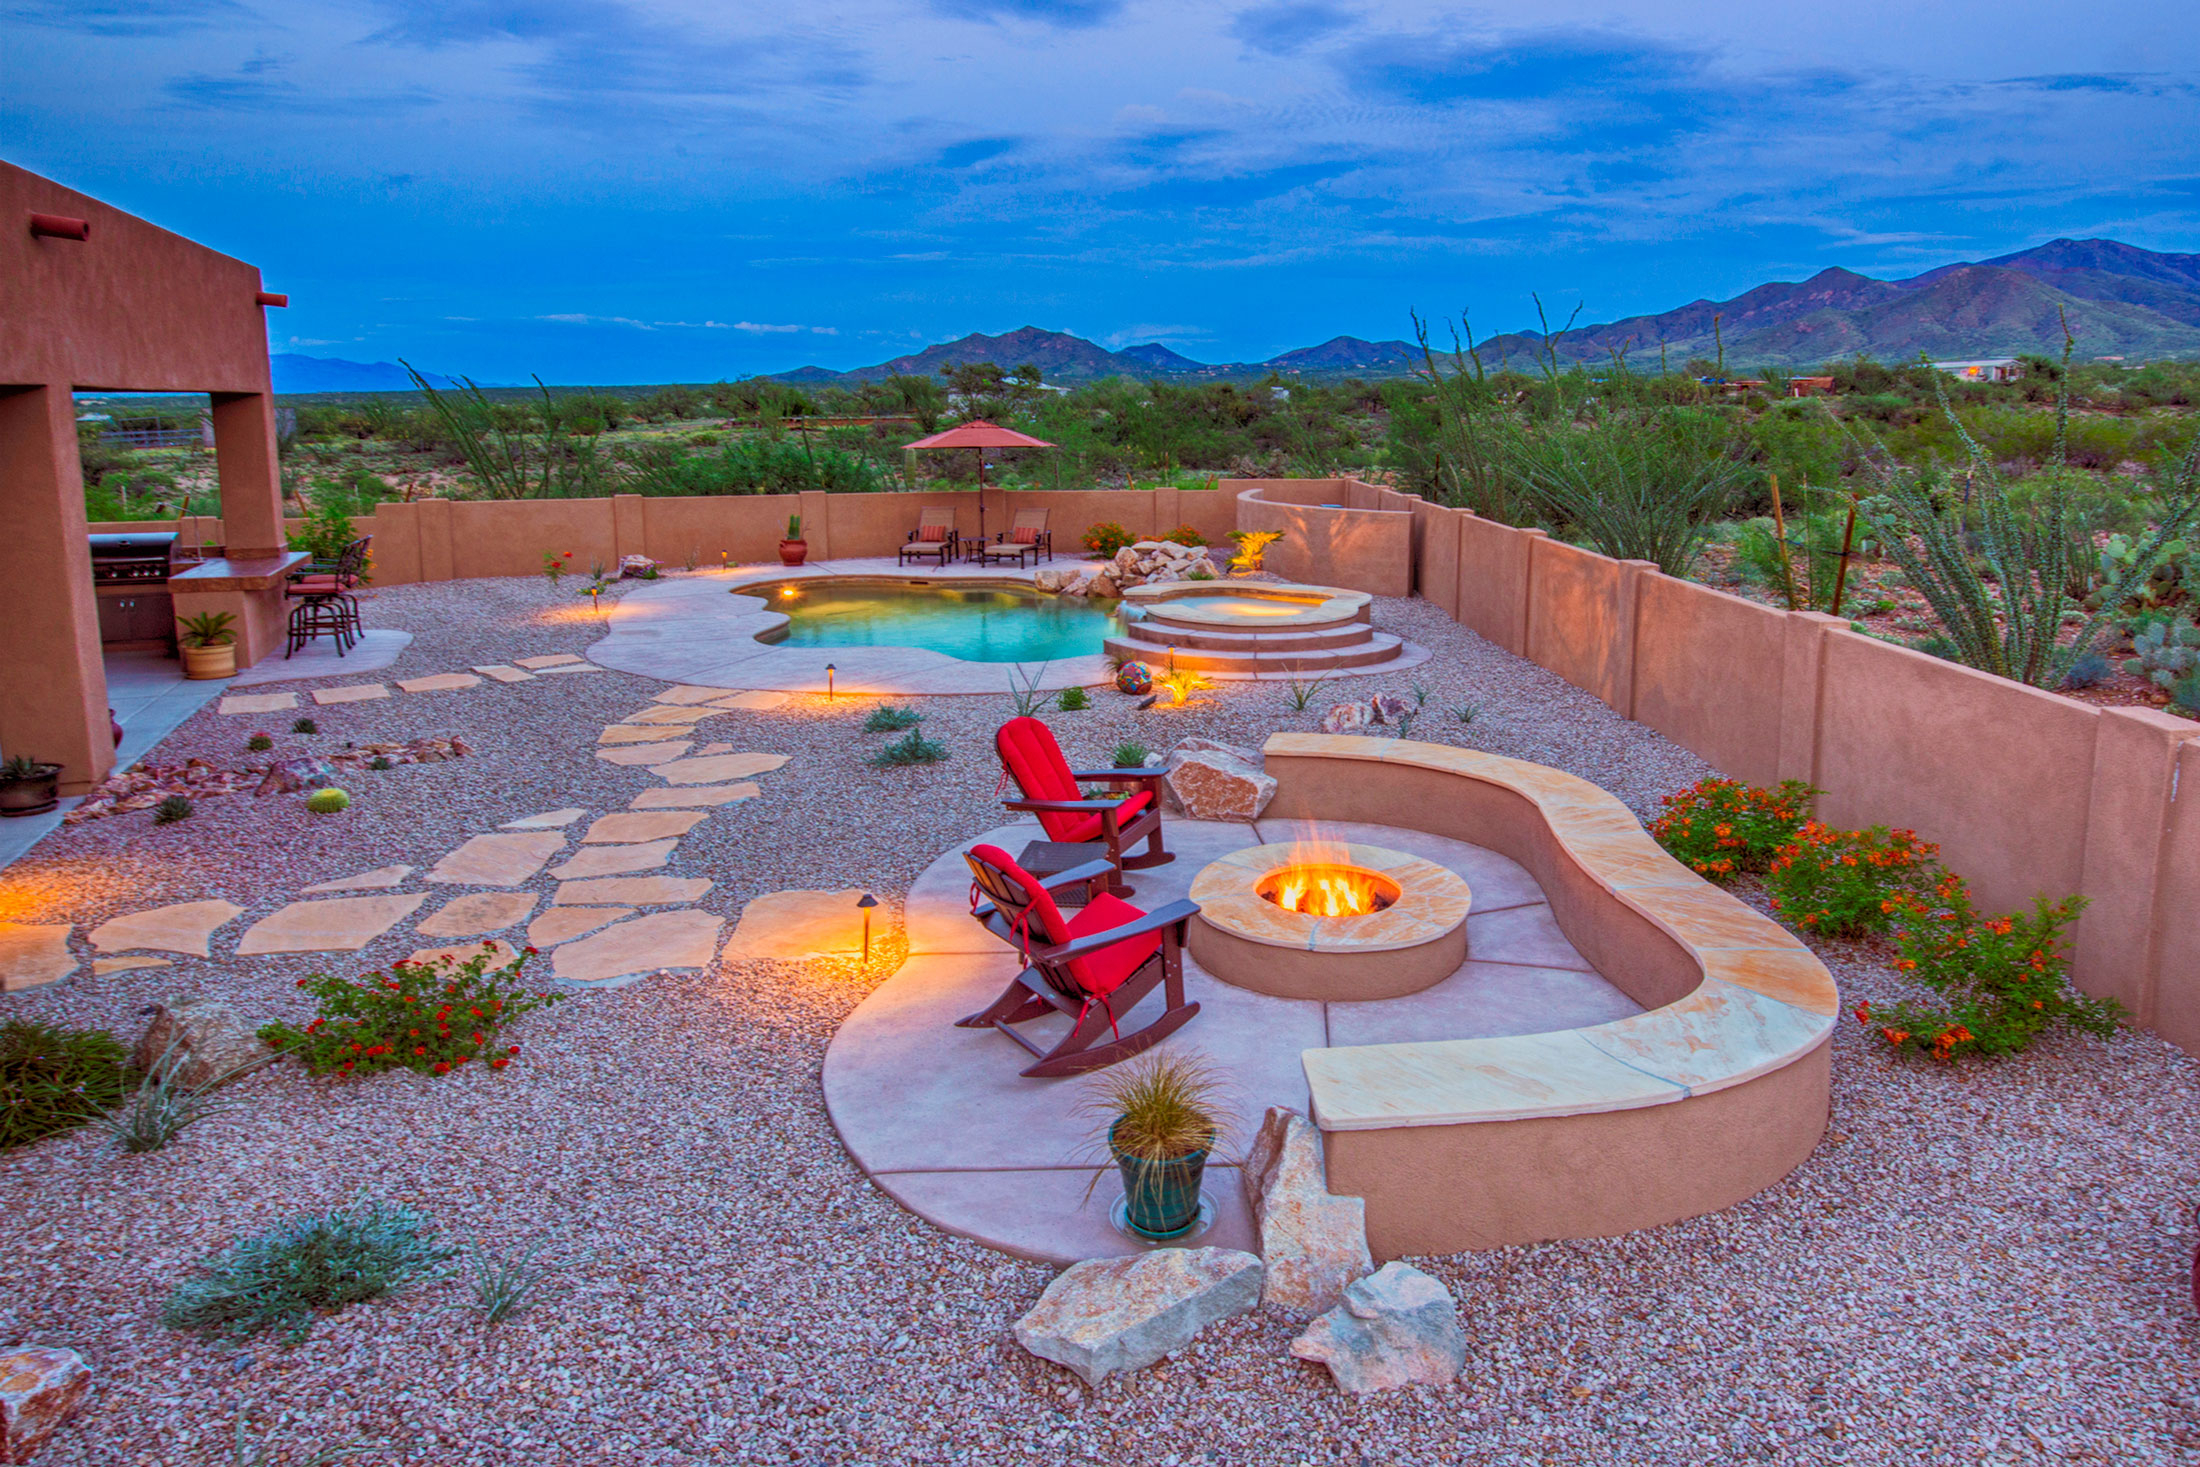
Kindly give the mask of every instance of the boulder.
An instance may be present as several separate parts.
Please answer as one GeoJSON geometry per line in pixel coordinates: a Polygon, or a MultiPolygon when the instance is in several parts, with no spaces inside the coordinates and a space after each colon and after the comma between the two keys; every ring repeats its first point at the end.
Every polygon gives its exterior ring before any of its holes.
{"type": "Polygon", "coordinates": [[[1176,807],[1190,819],[1201,820],[1253,821],[1262,813],[1276,792],[1277,780],[1264,772],[1262,755],[1257,750],[1200,738],[1185,738],[1167,755],[1164,786],[1176,807]]]}
{"type": "Polygon", "coordinates": [[[1364,1199],[1333,1195],[1327,1189],[1321,1133],[1304,1117],[1290,1108],[1271,1106],[1244,1161],[1240,1177],[1260,1238],[1265,1271],[1263,1302],[1266,1306],[1306,1318],[1336,1307],[1348,1285],[1374,1269],[1365,1233],[1364,1199]]]}
{"type": "Polygon", "coordinates": [[[250,1026],[226,1003],[218,999],[188,998],[155,1005],[152,1018],[132,1055],[133,1066],[149,1074],[174,1044],[169,1060],[173,1082],[187,1087],[200,1086],[240,1068],[264,1061],[272,1054],[250,1026]]]}
{"type": "Polygon", "coordinates": [[[1370,705],[1362,702],[1348,702],[1335,705],[1323,717],[1319,726],[1320,733],[1335,735],[1360,733],[1374,723],[1375,715],[1370,705]]]}
{"type": "Polygon", "coordinates": [[[1133,1256],[1086,1260],[1069,1267],[1049,1285],[1035,1307],[1013,1326],[1017,1340],[1031,1353],[1064,1365],[1091,1385],[1113,1372],[1138,1369],[1185,1345],[1209,1324],[1253,1309],[1259,1301],[1263,1266],[1254,1254],[1204,1246],[1193,1249],[1168,1248],[1133,1256]]]}
{"type": "Polygon", "coordinates": [[[642,554],[632,554],[621,557],[619,574],[621,578],[653,579],[657,577],[661,570],[660,563],[642,554]]]}
{"type": "Polygon", "coordinates": [[[1132,548],[1126,547],[1117,551],[1112,560],[1113,569],[1125,572],[1135,572],[1140,555],[1132,548]]]}
{"type": "Polygon", "coordinates": [[[292,793],[334,786],[337,778],[336,770],[328,760],[311,756],[294,756],[274,761],[255,793],[258,797],[274,793],[292,793]]]}
{"type": "Polygon", "coordinates": [[[1069,567],[1043,566],[1034,573],[1034,584],[1037,589],[1052,592],[1059,592],[1077,575],[1076,569],[1069,567]]]}
{"type": "Polygon", "coordinates": [[[1418,710],[1418,705],[1402,695],[1384,693],[1374,695],[1369,702],[1376,723],[1400,725],[1410,719],[1418,710]]]}
{"type": "Polygon", "coordinates": [[[1464,1368],[1466,1345],[1455,1302],[1440,1282],[1410,1265],[1394,1262],[1346,1287],[1340,1305],[1321,1316],[1289,1346],[1292,1356],[1326,1364],[1339,1387],[1356,1395],[1419,1384],[1440,1385],[1453,1382],[1464,1368]]]}
{"type": "Polygon", "coordinates": [[[1093,576],[1090,581],[1087,594],[1095,598],[1111,599],[1120,595],[1119,587],[1122,583],[1106,571],[1093,576]]]}
{"type": "Polygon", "coordinates": [[[0,1463],[28,1463],[41,1445],[80,1408],[90,1393],[92,1380],[88,1364],[76,1352],[55,1346],[27,1345],[0,1349],[0,1463]]]}

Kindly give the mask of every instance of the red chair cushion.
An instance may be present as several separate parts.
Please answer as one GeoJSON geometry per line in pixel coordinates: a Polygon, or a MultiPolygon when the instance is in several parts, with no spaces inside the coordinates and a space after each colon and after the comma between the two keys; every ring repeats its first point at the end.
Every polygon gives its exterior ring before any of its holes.
{"type": "MultiPolygon", "coordinates": [[[[1050,827],[1050,838],[1057,841],[1074,843],[1099,840],[1105,830],[1101,814],[1080,814],[1060,813],[1052,817],[1063,823],[1059,832],[1050,827]]],[[[1119,828],[1133,819],[1151,803],[1151,793],[1143,790],[1118,803],[1117,822],[1119,828]]],[[[1042,822],[1050,818],[1042,813],[1042,822]]]]}
{"type": "MultiPolygon", "coordinates": [[[[1161,946],[1163,933],[1156,931],[1136,936],[1070,961],[1069,968],[1082,989],[1096,996],[1105,996],[1123,985],[1161,946]]],[[[1140,920],[1146,915],[1142,910],[1112,895],[1098,894],[1069,921],[1069,932],[1072,939],[1090,936],[1140,920]]]]}
{"type": "Polygon", "coordinates": [[[971,856],[993,867],[1022,889],[1029,906],[1032,922],[1028,923],[1032,942],[1057,946],[1072,939],[1072,930],[1054,900],[1039,879],[1026,872],[1005,850],[987,843],[972,847],[971,856]]]}
{"type": "Polygon", "coordinates": [[[1016,526],[1011,533],[1011,538],[1014,543],[1027,544],[1036,543],[1039,533],[1038,528],[1027,526],[1016,526]]]}
{"type": "MultiPolygon", "coordinates": [[[[1049,727],[1037,718],[1025,716],[1011,719],[996,732],[996,748],[1005,768],[1026,799],[1074,801],[1083,797],[1049,727]]],[[[1099,830],[1098,816],[1066,812],[1039,812],[1038,817],[1050,840],[1068,842],[1093,838],[1065,833],[1077,829],[1099,830]]]]}
{"type": "Polygon", "coordinates": [[[322,575],[299,578],[288,583],[288,589],[291,594],[330,594],[345,589],[345,585],[335,576],[322,575]]]}
{"type": "Polygon", "coordinates": [[[948,538],[949,526],[934,524],[926,524],[919,527],[916,538],[923,542],[943,542],[948,538]]]}

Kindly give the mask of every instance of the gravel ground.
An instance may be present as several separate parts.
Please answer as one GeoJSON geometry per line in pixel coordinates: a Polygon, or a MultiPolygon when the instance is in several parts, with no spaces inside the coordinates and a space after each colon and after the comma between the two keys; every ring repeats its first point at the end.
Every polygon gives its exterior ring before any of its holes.
{"type": "MultiPolygon", "coordinates": [[[[283,1448],[368,1442],[362,1463],[1257,1463],[2200,1462],[2200,1336],[2184,1293],[2200,1174],[2200,1065],[2148,1035],[2058,1038],[2015,1062],[1947,1071],[1870,1052],[1853,1024],[1836,1039],[1833,1129],[1812,1159],[1784,1184],[1717,1216],[1617,1239],[1504,1249],[1425,1262],[1462,1300],[1471,1359],[1459,1386],[1355,1402],[1284,1351],[1294,1328],[1261,1314],[1215,1326],[1171,1362],[1093,1390],[1017,1349],[1007,1331],[1052,1273],[940,1233],[874,1192],[839,1149],[819,1098],[819,1062],[837,1024],[900,958],[890,941],[872,966],[743,964],[586,995],[522,1021],[523,1060],[509,1071],[323,1085],[279,1066],[234,1087],[244,1103],[149,1156],[122,1156],[87,1129],[0,1157],[0,1340],[66,1344],[94,1362],[99,1394],[39,1459],[49,1464],[227,1464],[234,1420],[283,1448]],[[158,1306],[187,1267],[242,1232],[365,1190],[427,1210],[450,1238],[515,1249],[540,1239],[558,1266],[533,1309],[497,1330],[482,1326],[458,1277],[318,1321],[302,1342],[207,1346],[159,1327],[158,1306]]],[[[662,685],[610,672],[311,710],[323,733],[290,736],[289,716],[193,718],[160,752],[234,762],[255,726],[286,747],[457,733],[479,750],[464,761],[360,775],[346,816],[309,818],[294,799],[217,798],[169,828],[130,814],[61,832],[0,878],[10,918],[84,923],[166,902],[225,895],[261,917],[306,885],[398,860],[426,866],[467,836],[557,805],[616,810],[655,779],[593,758],[594,732],[662,685]]],[[[698,826],[669,869],[719,881],[702,905],[730,916],[760,891],[867,884],[888,903],[950,841],[997,822],[989,735],[1006,698],[912,699],[955,757],[932,768],[872,771],[862,707],[800,698],[783,711],[712,719],[704,737],[793,756],[753,800],[698,826]]],[[[1254,742],[1276,727],[1309,728],[1331,698],[1428,687],[1417,737],[1472,744],[1595,777],[1641,811],[1706,770],[1694,757],[1416,603],[1381,602],[1377,623],[1436,650],[1411,676],[1340,680],[1303,714],[1273,685],[1224,685],[1202,705],[1140,714],[1111,691],[1055,721],[1073,760],[1196,734],[1254,742]]],[[[588,645],[600,628],[537,581],[399,587],[374,595],[368,622],[419,634],[387,680],[588,645]]],[[[250,1013],[300,1015],[294,979],[328,959],[272,957],[141,970],[0,998],[0,1014],[136,1031],[144,1004],[185,991],[219,992],[250,1013]]],[[[1836,946],[1825,953],[1852,1001],[1899,991],[1881,952],[1836,946]]],[[[361,970],[420,946],[402,929],[358,955],[361,970]]]]}

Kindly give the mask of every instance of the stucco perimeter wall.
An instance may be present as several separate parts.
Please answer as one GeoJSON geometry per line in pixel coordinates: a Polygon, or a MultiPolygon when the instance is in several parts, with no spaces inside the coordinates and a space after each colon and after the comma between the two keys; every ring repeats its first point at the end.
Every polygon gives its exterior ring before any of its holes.
{"type": "Polygon", "coordinates": [[[1415,498],[1355,480],[1230,480],[1221,480],[1221,487],[1235,495],[1237,528],[1248,531],[1274,530],[1284,536],[1266,550],[1265,567],[1289,580],[1343,587],[1385,596],[1411,596],[1415,581],[1415,498]]]}
{"type": "Polygon", "coordinates": [[[2151,710],[2105,709],[2008,681],[1852,632],[1845,621],[1814,613],[1781,611],[1663,575],[1644,562],[1621,562],[1444,506],[1421,505],[1417,556],[1421,594],[1497,645],[1527,656],[1705,758],[1724,773],[1757,784],[1800,778],[1823,790],[1819,812],[1833,824],[1907,826],[1933,841],[1983,902],[2003,911],[2080,892],[2091,902],[2079,929],[2073,976],[2086,991],[2118,998],[2139,1022],[2189,1050],[2200,1051],[2200,773],[2200,724],[2151,710]]]}

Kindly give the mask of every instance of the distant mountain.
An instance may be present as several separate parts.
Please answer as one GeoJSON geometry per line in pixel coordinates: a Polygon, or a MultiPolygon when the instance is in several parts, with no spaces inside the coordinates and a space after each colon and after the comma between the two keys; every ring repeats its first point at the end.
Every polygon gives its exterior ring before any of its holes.
{"type": "Polygon", "coordinates": [[[857,382],[874,381],[897,375],[936,376],[942,367],[990,361],[1007,368],[1035,364],[1050,383],[1091,381],[1119,375],[1138,377],[1153,375],[1154,367],[1139,358],[1115,353],[1074,335],[1028,326],[995,337],[975,333],[870,367],[861,368],[842,374],[842,380],[857,382]]]}
{"type": "Polygon", "coordinates": [[[1146,364],[1149,368],[1167,372],[1189,372],[1206,370],[1207,365],[1184,356],[1157,342],[1151,342],[1124,348],[1116,355],[1146,364]]]}
{"type": "Polygon", "coordinates": [[[1269,370],[1289,372],[1395,376],[1405,374],[1421,363],[1420,350],[1412,344],[1395,340],[1376,342],[1341,335],[1319,345],[1286,352],[1258,365],[1269,370]]]}
{"type": "MultiPolygon", "coordinates": [[[[356,392],[411,391],[415,386],[403,367],[390,362],[365,363],[295,354],[272,354],[270,360],[273,391],[279,394],[298,394],[322,392],[356,392]]],[[[452,379],[430,372],[426,378],[434,387],[445,388],[457,385],[452,379]]]]}

